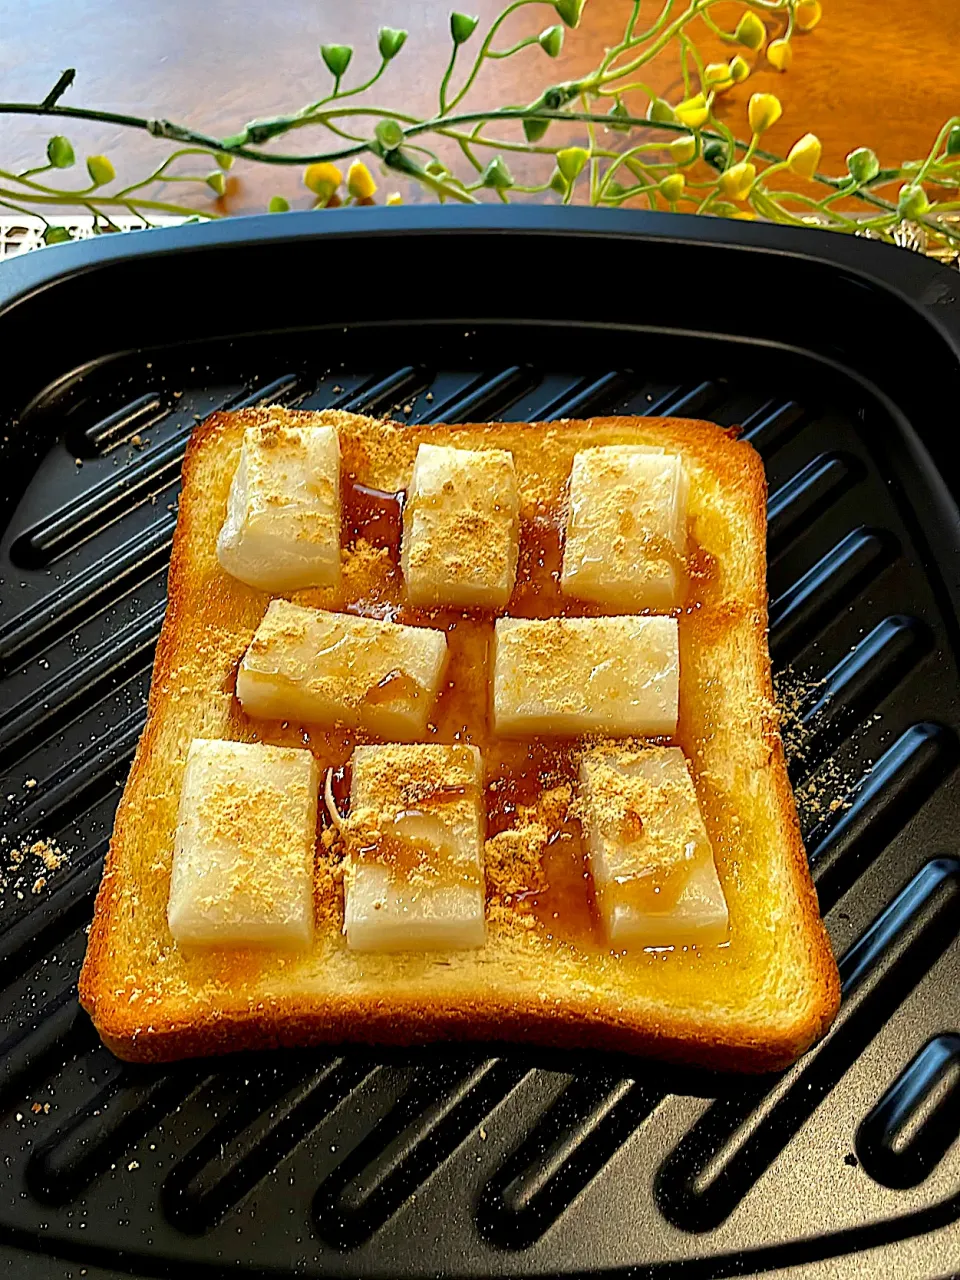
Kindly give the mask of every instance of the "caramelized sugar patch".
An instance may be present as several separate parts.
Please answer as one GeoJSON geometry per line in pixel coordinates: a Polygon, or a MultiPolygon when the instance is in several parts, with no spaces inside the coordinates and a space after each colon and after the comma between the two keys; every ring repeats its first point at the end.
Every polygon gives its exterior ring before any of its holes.
{"type": "Polygon", "coordinates": [[[542,861],[545,889],[519,895],[519,905],[534,916],[538,928],[548,937],[587,951],[607,950],[596,908],[593,884],[578,823],[567,822],[549,837],[542,861]]]}
{"type": "MultiPolygon", "coordinates": [[[[518,567],[515,588],[506,612],[508,616],[534,618],[607,616],[611,610],[601,604],[579,600],[563,592],[560,585],[566,520],[566,504],[561,502],[538,504],[531,513],[522,515],[520,523],[518,567]]],[[[688,543],[688,554],[681,555],[669,538],[648,531],[644,536],[644,548],[649,559],[667,562],[675,572],[679,581],[688,585],[681,594],[685,604],[689,602],[691,584],[710,575],[713,567],[712,559],[688,543]]],[[[624,512],[624,520],[633,521],[632,513],[624,512]]]]}
{"type": "Polygon", "coordinates": [[[362,538],[376,548],[387,548],[391,553],[398,572],[401,536],[406,490],[384,491],[360,483],[355,476],[348,474],[342,477],[341,492],[342,518],[342,544],[348,546],[362,538]]]}
{"type": "Polygon", "coordinates": [[[577,776],[576,739],[560,739],[549,742],[494,741],[489,744],[485,760],[488,782],[486,797],[488,839],[515,825],[520,808],[532,808],[546,791],[566,784],[573,788],[577,776]]]}
{"type": "MultiPolygon", "coordinates": [[[[441,690],[427,726],[426,742],[467,742],[482,748],[487,782],[484,792],[487,840],[518,826],[521,809],[534,808],[546,792],[565,785],[575,790],[578,767],[577,740],[501,741],[490,735],[489,672],[494,616],[482,611],[413,608],[404,602],[399,557],[406,491],[384,491],[362,484],[348,465],[342,478],[342,545],[349,550],[366,543],[376,553],[365,561],[365,573],[351,592],[351,576],[345,573],[344,611],[371,616],[387,616],[402,624],[436,627],[446,632],[449,655],[441,690]]],[[[568,819],[546,833],[534,887],[508,899],[519,914],[533,916],[538,929],[553,938],[587,949],[606,949],[578,820],[568,819]]],[[[565,597],[559,587],[566,511],[564,500],[541,504],[521,517],[517,580],[506,614],[519,617],[603,616],[603,607],[565,597]]],[[[331,784],[338,813],[349,813],[350,772],[348,763],[355,744],[370,739],[345,731],[321,732],[312,726],[249,720],[235,702],[231,735],[243,740],[310,748],[323,769],[332,768],[331,784]]],[[[383,861],[399,874],[431,875],[423,869],[431,860],[445,878],[450,858],[425,844],[389,832],[358,855],[383,861]]],[[[680,623],[689,622],[716,586],[717,567],[711,557],[692,543],[680,563],[690,585],[680,623]]],[[[398,671],[389,673],[368,696],[387,701],[407,691],[401,686],[408,678],[398,671]]],[[[337,839],[325,804],[320,803],[320,825],[326,847],[337,839]]],[[[448,872],[456,884],[471,872],[460,863],[448,872]]],[[[650,887],[638,883],[627,892],[645,895],[650,887]]],[[[328,847],[324,866],[338,864],[328,847]]],[[[684,746],[682,722],[675,744],[684,746]]],[[[439,794],[429,804],[445,803],[439,794]]]]}

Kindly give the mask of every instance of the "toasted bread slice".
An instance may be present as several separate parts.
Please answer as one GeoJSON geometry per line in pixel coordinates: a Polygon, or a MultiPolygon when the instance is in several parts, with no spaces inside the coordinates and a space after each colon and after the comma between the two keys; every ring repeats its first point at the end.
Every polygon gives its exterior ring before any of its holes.
{"type": "MultiPolygon", "coordinates": [[[[515,1040],[561,1046],[595,1046],[721,1069],[762,1070],[783,1067],[825,1030],[838,1008],[838,976],[810,879],[778,731],[766,640],[765,481],[754,449],[716,426],[687,420],[602,418],[546,424],[398,425],[339,412],[309,414],[268,407],[215,415],[196,430],[188,451],[170,577],[169,606],[156,657],[146,726],[118,812],[80,983],[80,996],[105,1043],[122,1059],[153,1062],[241,1049],[347,1041],[406,1044],[437,1039],[515,1040]],[[566,607],[559,593],[560,542],[556,524],[575,452],[595,444],[655,445],[682,454],[689,485],[691,595],[680,612],[680,719],[676,739],[688,757],[729,912],[731,937],[726,945],[617,955],[599,942],[584,898],[582,855],[570,783],[576,744],[500,742],[489,729],[489,652],[493,615],[437,612],[428,621],[447,628],[452,692],[440,699],[427,741],[469,741],[482,748],[488,788],[487,941],[478,950],[375,955],[350,951],[342,934],[343,893],[334,832],[327,827],[318,843],[314,942],[303,954],[248,950],[183,953],[171,940],[166,914],[179,794],[188,748],[198,736],[311,747],[321,766],[342,765],[363,736],[246,718],[233,695],[237,666],[269,603],[269,596],[229,576],[217,563],[216,544],[245,427],[271,420],[337,427],[346,480],[390,493],[408,484],[419,442],[511,450],[516,464],[521,520],[520,569],[508,613],[546,617],[566,607]],[[541,566],[540,592],[529,591],[530,564],[541,566]]],[[[375,512],[346,509],[341,585],[290,593],[297,603],[407,621],[397,547],[383,547],[375,512]]]]}

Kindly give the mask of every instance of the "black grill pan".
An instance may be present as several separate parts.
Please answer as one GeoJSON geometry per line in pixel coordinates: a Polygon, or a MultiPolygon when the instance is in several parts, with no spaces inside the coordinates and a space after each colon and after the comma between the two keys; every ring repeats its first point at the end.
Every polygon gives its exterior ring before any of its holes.
{"type": "Polygon", "coordinates": [[[285,215],[115,237],[30,254],[0,267],[0,579],[0,753],[4,888],[0,896],[0,1260],[11,1277],[352,1277],[731,1276],[803,1267],[809,1276],[944,1275],[960,1268],[960,844],[958,840],[960,524],[956,506],[956,417],[960,403],[960,276],[914,254],[818,232],[607,210],[391,209],[285,215]],[[161,625],[181,453],[193,424],[215,408],[271,402],[387,413],[404,420],[534,419],[616,412],[699,416],[740,427],[764,458],[769,479],[771,646],[804,746],[792,759],[808,848],[845,986],[844,1008],[826,1041],[781,1077],[735,1081],[606,1056],[440,1046],[417,1052],[279,1053],[150,1070],[119,1065],[100,1045],[75,1000],[75,984],[115,804],[143,721],[152,652],[161,625]],[[63,867],[42,873],[32,853],[10,870],[10,850],[43,836],[71,852],[63,867]]]}

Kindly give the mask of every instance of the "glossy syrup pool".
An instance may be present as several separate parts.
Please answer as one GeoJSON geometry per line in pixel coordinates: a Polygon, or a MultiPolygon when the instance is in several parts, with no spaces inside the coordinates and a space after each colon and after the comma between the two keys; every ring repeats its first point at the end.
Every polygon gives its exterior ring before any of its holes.
{"type": "MultiPolygon", "coordinates": [[[[348,471],[341,480],[342,546],[349,557],[364,543],[388,553],[376,560],[376,572],[365,579],[364,593],[347,597],[340,606],[352,613],[389,619],[402,624],[444,629],[450,658],[424,741],[476,745],[483,753],[486,832],[488,838],[518,824],[520,808],[536,805],[543,793],[557,787],[576,786],[579,738],[500,739],[493,734],[489,702],[489,673],[496,615],[491,612],[416,608],[405,602],[400,557],[405,493],[371,489],[348,471]]],[[[606,949],[579,821],[569,819],[552,832],[542,863],[543,881],[510,898],[510,905],[535,918],[537,926],[551,938],[582,950],[606,949]]],[[[505,615],[537,618],[602,616],[610,610],[564,596],[559,589],[566,510],[563,502],[542,504],[521,513],[517,578],[505,615]]],[[[356,743],[373,740],[352,731],[318,731],[315,727],[250,721],[235,704],[236,727],[269,743],[309,747],[324,768],[333,767],[332,790],[338,812],[345,814],[349,808],[350,758],[356,743]]],[[[699,625],[701,606],[710,599],[715,567],[701,550],[691,545],[683,562],[686,590],[685,604],[675,611],[682,633],[699,625]]],[[[681,724],[671,744],[684,747],[681,686],[681,724]]],[[[332,821],[324,804],[319,807],[321,827],[332,821]]],[[[407,864],[394,848],[388,862],[407,864]]]]}

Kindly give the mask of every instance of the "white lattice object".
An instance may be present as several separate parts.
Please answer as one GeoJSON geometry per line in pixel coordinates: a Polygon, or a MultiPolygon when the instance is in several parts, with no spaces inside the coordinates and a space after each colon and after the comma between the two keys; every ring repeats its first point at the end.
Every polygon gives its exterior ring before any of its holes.
{"type": "MultiPolygon", "coordinates": [[[[41,219],[24,215],[0,217],[0,260],[43,246],[42,236],[45,224],[41,219]]],[[[75,238],[84,239],[93,236],[93,218],[89,214],[70,217],[56,217],[56,224],[66,227],[75,238]]],[[[124,231],[142,229],[144,223],[138,218],[129,216],[113,218],[117,226],[124,231]]],[[[179,225],[187,219],[167,215],[153,218],[153,224],[160,226],[179,225]]]]}

